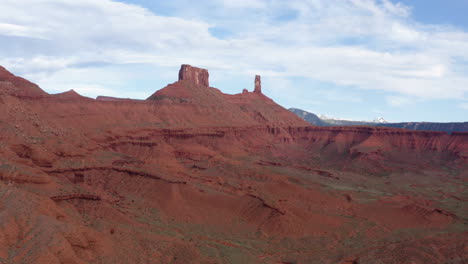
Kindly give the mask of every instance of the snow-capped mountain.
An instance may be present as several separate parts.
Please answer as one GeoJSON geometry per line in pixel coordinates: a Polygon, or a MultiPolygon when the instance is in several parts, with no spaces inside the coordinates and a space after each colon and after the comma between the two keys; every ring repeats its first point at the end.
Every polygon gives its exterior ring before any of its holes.
{"type": "Polygon", "coordinates": [[[370,122],[377,123],[390,123],[387,121],[382,117],[379,117],[375,119],[370,122]]]}
{"type": "Polygon", "coordinates": [[[378,117],[370,121],[364,120],[356,120],[343,118],[339,118],[327,116],[322,114],[318,114],[317,116],[322,120],[327,121],[346,121],[355,122],[374,123],[389,123],[382,117],[378,117]]]}
{"type": "Polygon", "coordinates": [[[442,131],[447,133],[458,132],[464,132],[468,131],[468,122],[454,122],[448,123],[426,122],[409,122],[391,123],[387,122],[383,117],[379,117],[371,121],[356,121],[347,119],[335,118],[331,117],[321,114],[316,115],[312,113],[300,109],[294,108],[290,108],[289,110],[313,125],[320,126],[371,126],[388,127],[401,128],[415,130],[442,131]]]}

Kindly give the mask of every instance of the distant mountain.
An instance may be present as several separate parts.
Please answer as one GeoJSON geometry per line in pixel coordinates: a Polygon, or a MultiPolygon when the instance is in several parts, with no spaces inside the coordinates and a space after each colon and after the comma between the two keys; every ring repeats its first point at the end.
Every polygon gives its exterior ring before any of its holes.
{"type": "Polygon", "coordinates": [[[401,123],[396,123],[378,124],[375,126],[383,126],[388,127],[401,128],[413,130],[436,131],[441,131],[449,133],[456,132],[468,132],[468,122],[452,122],[448,123],[426,122],[403,122],[401,123]]]}
{"type": "Polygon", "coordinates": [[[381,117],[377,118],[372,121],[365,121],[347,120],[339,118],[331,117],[326,116],[322,114],[317,115],[300,109],[294,108],[290,108],[289,110],[306,121],[314,125],[321,126],[353,126],[366,125],[370,125],[374,126],[378,124],[384,124],[389,123],[381,117]]]}
{"type": "Polygon", "coordinates": [[[375,119],[371,122],[375,123],[379,123],[383,124],[386,123],[390,123],[388,122],[382,117],[379,117],[375,119]]]}
{"type": "MultiPolygon", "coordinates": [[[[349,121],[353,122],[372,123],[389,123],[382,117],[378,117],[371,121],[360,121],[344,119],[343,118],[329,117],[322,114],[318,114],[317,117],[320,119],[331,123],[339,121],[349,121]]],[[[291,108],[292,110],[290,111],[296,111],[300,112],[304,110],[299,109],[291,108]]]]}
{"type": "Polygon", "coordinates": [[[361,121],[345,120],[337,118],[333,118],[322,115],[318,115],[300,109],[294,108],[290,108],[289,110],[306,121],[314,125],[319,126],[378,126],[398,128],[402,128],[412,130],[439,131],[450,133],[455,132],[468,132],[468,122],[452,122],[448,123],[428,122],[412,122],[390,123],[381,117],[377,118],[372,121],[361,121]]]}
{"type": "Polygon", "coordinates": [[[330,125],[322,119],[322,118],[326,118],[323,116],[320,119],[320,117],[315,114],[299,109],[293,108],[287,109],[309,123],[314,125],[321,126],[325,126],[330,125]]]}

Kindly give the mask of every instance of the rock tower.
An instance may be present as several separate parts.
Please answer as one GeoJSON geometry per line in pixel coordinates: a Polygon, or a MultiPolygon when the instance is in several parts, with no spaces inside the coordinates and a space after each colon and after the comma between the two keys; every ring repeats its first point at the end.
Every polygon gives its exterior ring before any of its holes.
{"type": "Polygon", "coordinates": [[[206,87],[209,87],[209,75],[208,70],[191,66],[192,65],[183,64],[180,69],[179,74],[179,81],[185,80],[190,81],[198,85],[206,87]]]}
{"type": "Polygon", "coordinates": [[[257,75],[255,77],[255,85],[254,92],[259,93],[263,92],[261,90],[261,76],[257,75]]]}

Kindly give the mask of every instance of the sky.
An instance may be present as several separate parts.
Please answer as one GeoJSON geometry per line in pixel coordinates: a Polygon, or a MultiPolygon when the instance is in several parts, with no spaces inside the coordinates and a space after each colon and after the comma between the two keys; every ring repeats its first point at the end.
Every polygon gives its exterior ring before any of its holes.
{"type": "Polygon", "coordinates": [[[58,93],[73,89],[83,95],[93,97],[100,95],[144,99],[168,84],[176,81],[181,63],[209,69],[210,85],[230,94],[240,93],[244,87],[253,91],[255,73],[261,75],[264,94],[286,108],[293,107],[329,116],[357,120],[371,120],[380,116],[391,122],[414,121],[453,122],[468,121],[468,33],[468,0],[215,0],[171,0],[0,0],[0,64],[15,74],[26,78],[36,83],[49,93],[58,93]]]}

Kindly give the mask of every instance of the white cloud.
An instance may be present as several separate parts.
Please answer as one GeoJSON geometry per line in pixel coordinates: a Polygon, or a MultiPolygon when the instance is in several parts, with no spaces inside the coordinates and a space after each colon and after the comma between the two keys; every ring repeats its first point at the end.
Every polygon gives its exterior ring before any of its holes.
{"type": "Polygon", "coordinates": [[[388,104],[389,104],[394,107],[401,107],[412,103],[414,101],[410,99],[410,98],[398,96],[388,96],[386,99],[388,104]]]}
{"type": "Polygon", "coordinates": [[[104,95],[118,97],[128,97],[138,99],[148,98],[149,94],[137,89],[128,90],[123,93],[122,90],[122,85],[126,83],[129,79],[135,78],[136,73],[129,72],[124,69],[122,69],[111,67],[112,69],[92,67],[90,68],[65,68],[51,73],[49,72],[44,73],[40,72],[30,74],[25,76],[25,78],[38,80],[42,87],[46,87],[48,92],[53,93],[58,93],[74,89],[79,94],[95,98],[100,95],[104,95]]]}
{"type": "Polygon", "coordinates": [[[401,2],[393,3],[388,0],[383,0],[382,2],[385,9],[392,14],[403,17],[408,17],[411,13],[411,8],[400,3],[401,2]]]}
{"type": "Polygon", "coordinates": [[[468,110],[468,102],[464,102],[466,103],[459,104],[459,108],[466,110],[468,110]]]}
{"type": "Polygon", "coordinates": [[[229,8],[262,8],[266,7],[267,4],[266,1],[260,0],[223,0],[221,1],[220,1],[223,5],[229,8]]]}
{"type": "Polygon", "coordinates": [[[5,23],[0,23],[0,35],[18,36],[22,37],[43,38],[42,34],[44,31],[44,29],[39,28],[32,26],[27,26],[15,24],[5,23]]]}
{"type": "MultiPolygon", "coordinates": [[[[397,95],[387,98],[390,105],[401,105],[406,102],[401,98],[465,98],[468,91],[468,69],[459,59],[468,60],[468,33],[450,27],[419,24],[411,20],[411,9],[399,3],[371,0],[298,0],[214,1],[202,0],[196,3],[180,0],[173,2],[179,5],[172,17],[158,15],[142,7],[109,0],[2,0],[0,18],[0,33],[3,37],[0,52],[0,64],[30,76],[44,87],[51,85],[64,87],[83,86],[81,79],[88,78],[90,72],[74,71],[76,78],[69,78],[72,69],[89,65],[149,64],[153,67],[172,67],[184,63],[189,63],[215,70],[219,69],[236,74],[247,74],[260,73],[265,76],[283,80],[293,77],[307,78],[319,81],[369,90],[383,90],[397,95]],[[42,40],[42,45],[23,45],[31,50],[18,51],[15,45],[19,40],[10,36],[19,36],[42,40]],[[218,39],[209,32],[210,27],[218,27],[230,33],[225,39],[218,39]],[[280,19],[285,14],[293,14],[284,21],[280,19]]],[[[114,66],[98,71],[110,78],[118,79],[114,66]]],[[[302,94],[301,87],[290,86],[287,91],[302,94]]],[[[281,89],[281,84],[273,89],[281,89]]],[[[329,94],[329,98],[339,98],[329,94]]]]}

